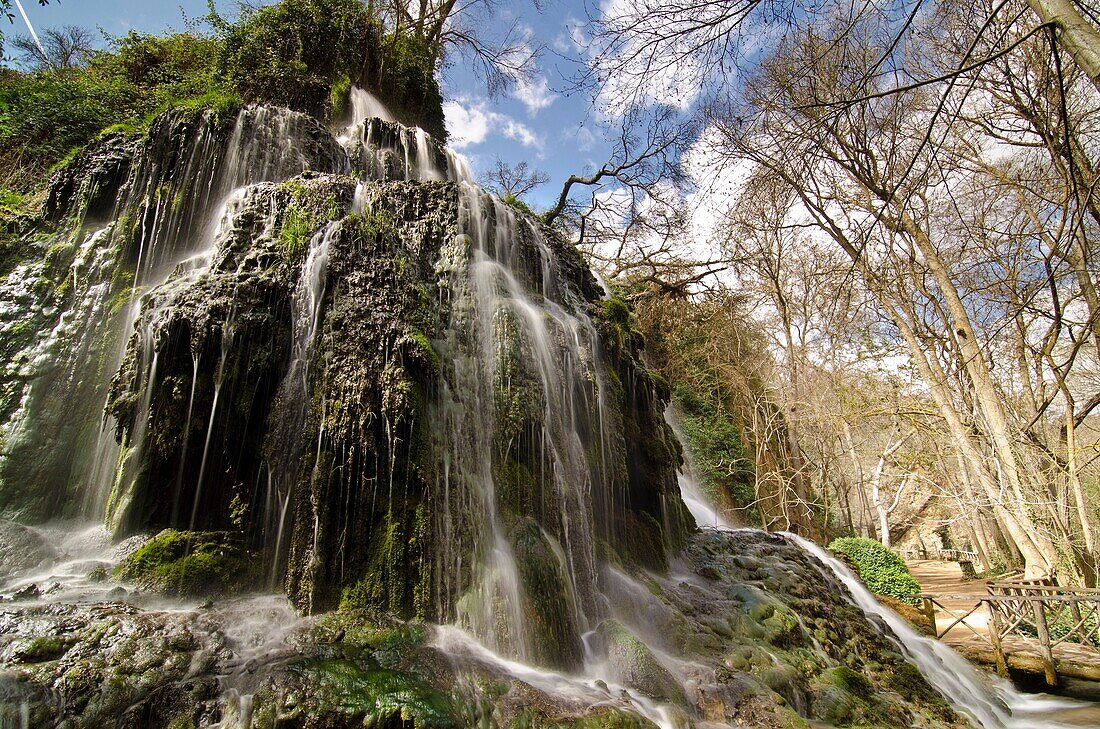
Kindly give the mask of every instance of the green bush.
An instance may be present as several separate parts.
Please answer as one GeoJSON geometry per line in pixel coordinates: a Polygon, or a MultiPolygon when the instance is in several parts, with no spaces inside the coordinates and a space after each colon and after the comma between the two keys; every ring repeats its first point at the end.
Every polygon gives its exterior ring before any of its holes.
{"type": "Polygon", "coordinates": [[[829,551],[846,556],[855,566],[860,578],[871,592],[881,595],[890,596],[912,605],[920,604],[917,596],[921,591],[920,584],[913,578],[901,557],[877,540],[858,537],[844,537],[833,540],[828,546],[829,551]]]}
{"type": "Polygon", "coordinates": [[[113,41],[111,50],[96,53],[86,68],[50,69],[26,74],[9,72],[0,77],[0,163],[8,170],[18,169],[23,173],[3,184],[26,191],[42,183],[46,172],[67,160],[74,150],[87,144],[104,130],[140,133],[157,113],[176,105],[224,109],[238,100],[216,70],[218,40],[186,33],[162,37],[133,33],[113,41]]]}
{"type": "Polygon", "coordinates": [[[207,35],[189,32],[162,36],[133,33],[111,40],[110,49],[95,53],[85,67],[24,72],[0,68],[0,187],[13,194],[31,193],[43,187],[48,172],[105,131],[141,134],[158,114],[171,107],[214,110],[220,120],[231,120],[243,102],[280,104],[320,116],[339,115],[345,111],[349,86],[356,84],[372,90],[407,124],[417,124],[441,140],[446,140],[441,94],[435,76],[434,55],[419,38],[385,33],[377,20],[360,0],[286,0],[245,14],[235,24],[211,16],[216,33],[207,35]]]}
{"type": "Polygon", "coordinates": [[[343,77],[358,78],[371,49],[378,45],[381,29],[364,4],[356,0],[285,0],[277,4],[246,14],[239,23],[227,26],[220,56],[220,65],[226,76],[246,100],[270,102],[316,113],[322,112],[332,88],[343,77]]]}
{"type": "Polygon", "coordinates": [[[244,15],[238,23],[222,25],[223,43],[220,55],[220,70],[245,100],[280,104],[318,115],[342,116],[346,110],[347,93],[353,83],[378,95],[401,122],[420,126],[443,142],[446,138],[441,94],[435,75],[434,55],[420,38],[404,34],[385,33],[380,22],[360,0],[285,0],[244,15]]]}

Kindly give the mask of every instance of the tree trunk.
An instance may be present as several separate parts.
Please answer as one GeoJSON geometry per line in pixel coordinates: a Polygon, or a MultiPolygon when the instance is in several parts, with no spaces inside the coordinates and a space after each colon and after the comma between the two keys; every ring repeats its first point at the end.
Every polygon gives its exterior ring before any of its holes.
{"type": "Polygon", "coordinates": [[[1059,44],[1069,53],[1076,63],[1100,92],[1100,32],[1081,14],[1070,0],[1027,0],[1027,4],[1039,17],[1042,22],[1052,26],[1059,44]]]}

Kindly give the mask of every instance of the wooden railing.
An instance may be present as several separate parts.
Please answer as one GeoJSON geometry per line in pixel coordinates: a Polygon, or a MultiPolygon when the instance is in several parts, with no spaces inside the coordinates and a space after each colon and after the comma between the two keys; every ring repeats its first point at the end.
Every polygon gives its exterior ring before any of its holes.
{"type": "Polygon", "coordinates": [[[978,561],[978,552],[954,549],[945,549],[933,550],[909,548],[898,551],[904,559],[941,560],[947,561],[968,562],[974,563],[978,561]]]}
{"type": "Polygon", "coordinates": [[[948,614],[952,620],[944,630],[935,630],[939,639],[961,624],[977,635],[991,641],[998,672],[1007,676],[1008,664],[1004,643],[1010,636],[1037,641],[1045,679],[1049,685],[1057,685],[1058,680],[1053,648],[1065,643],[1074,643],[1095,654],[1100,663],[1100,588],[1063,588],[1053,584],[1051,579],[987,582],[987,595],[937,595],[921,594],[925,613],[936,627],[936,607],[948,614]],[[983,610],[988,618],[988,633],[984,634],[965,621],[970,616],[983,610]],[[974,606],[964,612],[947,608],[942,602],[951,600],[974,601],[974,606]]]}

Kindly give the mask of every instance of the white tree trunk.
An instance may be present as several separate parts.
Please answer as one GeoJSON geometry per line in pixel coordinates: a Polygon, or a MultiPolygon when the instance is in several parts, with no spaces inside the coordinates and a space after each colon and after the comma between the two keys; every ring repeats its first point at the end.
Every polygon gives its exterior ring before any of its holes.
{"type": "Polygon", "coordinates": [[[1071,0],[1027,0],[1028,5],[1039,17],[1042,22],[1053,26],[1058,42],[1071,56],[1084,73],[1088,76],[1096,88],[1100,91],[1100,33],[1074,6],[1071,0]]]}

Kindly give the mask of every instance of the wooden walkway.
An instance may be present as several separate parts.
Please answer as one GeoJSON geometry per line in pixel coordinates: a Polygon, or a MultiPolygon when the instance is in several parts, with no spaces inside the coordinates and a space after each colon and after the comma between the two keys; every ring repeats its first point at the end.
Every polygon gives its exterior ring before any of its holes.
{"type": "Polygon", "coordinates": [[[959,563],[934,560],[911,560],[909,564],[910,570],[922,587],[927,614],[933,610],[937,634],[945,642],[973,661],[996,667],[1002,673],[1010,669],[1043,676],[1049,684],[1056,685],[1059,676],[1100,681],[1100,650],[1088,643],[1071,642],[1050,634],[1048,622],[1053,624],[1058,617],[1080,639],[1089,641],[1095,637],[1093,616],[1100,605],[1100,591],[1072,590],[1030,585],[1019,588],[1020,583],[989,583],[966,578],[959,563]],[[1028,636],[1029,632],[1046,633],[1045,640],[1028,636]],[[991,630],[991,620],[996,622],[997,631],[991,630]]]}

